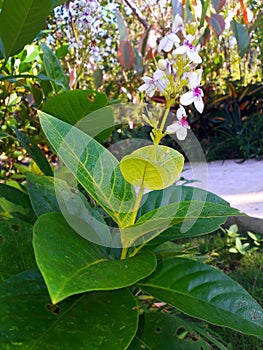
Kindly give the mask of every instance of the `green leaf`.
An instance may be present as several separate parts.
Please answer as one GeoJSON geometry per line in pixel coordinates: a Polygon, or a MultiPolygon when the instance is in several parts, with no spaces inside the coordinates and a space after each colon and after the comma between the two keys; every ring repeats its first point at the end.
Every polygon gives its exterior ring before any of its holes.
{"type": "Polygon", "coordinates": [[[224,222],[228,216],[236,216],[241,214],[238,210],[225,205],[213,203],[197,201],[186,201],[178,203],[172,203],[153,210],[141,216],[135,224],[122,229],[123,241],[124,246],[131,246],[135,244],[144,244],[156,237],[165,230],[175,225],[181,225],[180,230],[181,237],[187,237],[187,232],[193,225],[196,221],[202,219],[204,223],[209,224],[210,219],[217,220],[217,224],[224,222]]]}
{"type": "Polygon", "coordinates": [[[126,41],[128,38],[128,33],[126,25],[120,12],[117,8],[115,11],[115,14],[119,31],[120,35],[120,40],[122,41],[126,41]]]}
{"type": "Polygon", "coordinates": [[[77,188],[71,187],[64,181],[58,178],[48,177],[31,173],[27,173],[27,185],[30,198],[32,205],[37,216],[40,216],[45,213],[50,212],[62,212],[76,232],[86,239],[91,240],[95,243],[101,244],[107,246],[111,246],[112,236],[106,223],[96,209],[91,207],[86,198],[77,188]]]}
{"type": "Polygon", "coordinates": [[[39,112],[40,120],[43,129],[49,141],[65,165],[84,188],[104,209],[120,226],[124,226],[130,219],[132,215],[131,208],[134,208],[136,197],[133,187],[125,181],[120,171],[117,159],[108,151],[96,141],[89,136],[78,129],[43,112],[39,112]]]}
{"type": "MultiPolygon", "coordinates": [[[[156,208],[176,202],[191,201],[200,201],[200,209],[202,206],[202,202],[212,203],[224,205],[232,211],[229,206],[228,202],[213,193],[197,188],[189,186],[180,186],[174,185],[161,191],[153,191],[145,195],[142,201],[143,204],[139,211],[138,216],[139,217],[156,208]]],[[[195,237],[199,235],[202,235],[213,232],[221,226],[226,220],[228,215],[232,215],[230,213],[225,216],[219,216],[215,215],[212,218],[210,214],[207,218],[201,216],[191,222],[191,221],[177,223],[163,232],[149,243],[152,246],[157,246],[167,241],[190,237],[195,237]]],[[[233,215],[240,215],[240,213],[237,213],[233,215]]]]}
{"type": "Polygon", "coordinates": [[[27,271],[9,279],[0,285],[0,336],[1,350],[19,349],[28,350],[44,350],[57,349],[70,350],[74,349],[83,350],[99,350],[126,349],[129,345],[137,330],[138,318],[138,312],[136,308],[136,301],[128,290],[120,290],[109,292],[88,293],[76,298],[71,298],[58,305],[51,305],[45,285],[38,271],[27,271]]]}
{"type": "Polygon", "coordinates": [[[4,184],[0,184],[0,205],[4,211],[3,215],[6,216],[19,218],[25,221],[33,223],[36,219],[29,198],[27,194],[12,186],[9,186],[4,184]]]}
{"type": "Polygon", "coordinates": [[[32,242],[32,225],[24,221],[17,219],[8,219],[0,221],[0,282],[16,274],[28,269],[35,268],[36,266],[33,249],[32,242]]]}
{"type": "Polygon", "coordinates": [[[43,106],[42,111],[56,117],[57,118],[77,127],[87,133],[91,136],[96,138],[100,142],[101,142],[108,138],[111,132],[111,128],[114,124],[113,112],[111,108],[104,108],[108,103],[106,94],[91,90],[71,90],[55,96],[49,99],[43,106]]]}
{"type": "Polygon", "coordinates": [[[71,295],[94,290],[108,290],[119,289],[133,284],[152,273],[156,266],[156,259],[153,253],[139,254],[134,257],[123,260],[109,260],[103,248],[95,245],[80,237],[66,222],[62,215],[55,213],[49,213],[41,216],[37,221],[34,227],[34,233],[33,244],[37,263],[42,273],[45,280],[53,303],[56,303],[71,295]]]}
{"type": "Polygon", "coordinates": [[[172,148],[165,146],[158,146],[157,148],[153,145],[147,146],[138,149],[129,155],[123,157],[120,163],[120,169],[126,181],[136,186],[143,187],[152,190],[159,190],[172,185],[179,176],[182,171],[184,163],[184,158],[182,154],[172,148]],[[156,152],[154,158],[153,157],[154,152],[156,152]]]}
{"type": "Polygon", "coordinates": [[[43,56],[43,61],[47,77],[53,79],[51,82],[56,93],[60,92],[64,90],[69,90],[69,80],[67,76],[66,76],[60,63],[54,52],[45,44],[42,41],[41,46],[44,55],[43,56]]]}
{"type": "Polygon", "coordinates": [[[60,210],[59,205],[57,201],[54,184],[54,177],[48,177],[31,173],[27,173],[26,177],[27,179],[27,187],[31,203],[34,210],[37,216],[40,216],[45,213],[50,212],[59,212],[60,210]]]}
{"type": "Polygon", "coordinates": [[[39,168],[44,174],[48,176],[52,176],[53,172],[49,163],[47,159],[43,153],[39,148],[39,147],[32,142],[27,136],[27,135],[15,128],[14,128],[16,135],[17,139],[26,150],[29,155],[35,162],[39,168]]]}
{"type": "Polygon", "coordinates": [[[20,0],[18,1],[4,1],[2,11],[0,14],[0,36],[4,45],[6,58],[14,55],[21,51],[26,44],[31,43],[45,25],[45,21],[51,10],[51,0],[20,0]]]}
{"type": "MultiPolygon", "coordinates": [[[[144,349],[155,350],[159,349],[194,350],[210,350],[211,348],[207,341],[201,338],[198,334],[199,328],[195,325],[175,315],[165,314],[161,312],[151,312],[143,314],[140,318],[138,331],[128,350],[140,350],[144,349]]],[[[219,349],[227,350],[226,348],[212,337],[207,335],[212,344],[219,345],[219,349]]],[[[204,338],[206,338],[206,334],[203,330],[204,338]]]]}
{"type": "Polygon", "coordinates": [[[236,38],[240,56],[243,57],[248,50],[249,50],[250,42],[249,34],[247,28],[243,25],[237,22],[233,19],[230,23],[231,24],[231,28],[235,37],[236,38]]]}
{"type": "Polygon", "coordinates": [[[262,337],[263,331],[263,310],[257,302],[238,284],[230,278],[214,268],[193,260],[182,258],[174,258],[161,260],[156,271],[149,277],[137,284],[148,293],[161,300],[175,307],[186,314],[220,326],[227,327],[243,333],[262,337]]]}
{"type": "Polygon", "coordinates": [[[0,131],[0,140],[6,138],[11,136],[7,133],[2,131],[0,131]]]}

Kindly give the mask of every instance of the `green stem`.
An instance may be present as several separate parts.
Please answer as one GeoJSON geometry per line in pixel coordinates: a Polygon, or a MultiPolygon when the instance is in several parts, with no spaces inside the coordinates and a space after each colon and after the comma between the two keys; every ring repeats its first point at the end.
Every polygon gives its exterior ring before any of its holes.
{"type": "Polygon", "coordinates": [[[162,123],[161,124],[160,129],[163,131],[165,125],[170,109],[170,108],[172,104],[172,102],[171,101],[167,101],[167,105],[165,113],[163,117],[162,123]]]}
{"type": "MultiPolygon", "coordinates": [[[[130,220],[129,225],[133,225],[135,222],[138,212],[140,205],[144,192],[145,189],[142,182],[142,185],[139,190],[133,210],[133,212],[130,220]]],[[[163,131],[171,106],[173,102],[174,101],[167,101],[167,105],[166,110],[164,114],[162,122],[160,127],[161,131],[163,131]]],[[[153,151],[151,156],[151,160],[154,160],[158,146],[162,138],[160,135],[159,135],[156,141],[158,142],[154,143],[153,151]]],[[[127,257],[128,251],[129,248],[124,247],[123,246],[121,255],[121,259],[125,259],[127,257]]],[[[144,244],[135,249],[131,256],[133,256],[146,244],[144,244]]],[[[126,242],[125,241],[122,236],[122,233],[121,236],[122,243],[126,242]]],[[[145,169],[146,171],[146,166],[145,169]]]]}

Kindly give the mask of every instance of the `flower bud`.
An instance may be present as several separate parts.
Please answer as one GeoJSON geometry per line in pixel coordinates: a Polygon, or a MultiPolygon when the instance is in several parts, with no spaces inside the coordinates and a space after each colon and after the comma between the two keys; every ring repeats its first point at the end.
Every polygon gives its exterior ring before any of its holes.
{"type": "Polygon", "coordinates": [[[158,62],[158,68],[163,71],[166,71],[167,65],[166,61],[164,59],[160,59],[158,62]]]}

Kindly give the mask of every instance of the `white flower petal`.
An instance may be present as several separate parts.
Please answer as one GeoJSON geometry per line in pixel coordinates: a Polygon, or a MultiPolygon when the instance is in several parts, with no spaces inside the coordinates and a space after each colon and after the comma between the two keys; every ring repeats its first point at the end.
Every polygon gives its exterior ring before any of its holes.
{"type": "Polygon", "coordinates": [[[172,30],[175,34],[176,33],[183,28],[183,21],[182,17],[178,14],[176,14],[176,15],[173,22],[172,26],[172,30]]]}
{"type": "Polygon", "coordinates": [[[191,62],[193,62],[197,64],[200,64],[202,61],[202,59],[196,51],[194,51],[188,50],[187,53],[187,55],[191,62]]]}
{"type": "Polygon", "coordinates": [[[141,85],[138,89],[140,92],[142,92],[148,89],[149,85],[148,84],[145,84],[141,85]]]}
{"type": "Polygon", "coordinates": [[[157,69],[153,74],[153,76],[154,80],[158,80],[162,78],[164,74],[164,71],[163,71],[159,69],[157,69]]]}
{"type": "Polygon", "coordinates": [[[200,96],[198,99],[197,97],[194,101],[194,104],[196,108],[199,113],[202,113],[204,108],[204,104],[202,99],[200,96]]]}
{"type": "Polygon", "coordinates": [[[173,53],[174,54],[185,54],[187,51],[187,47],[185,46],[180,46],[174,50],[173,53]]]}
{"type": "Polygon", "coordinates": [[[178,36],[174,33],[171,33],[167,35],[168,40],[172,41],[174,43],[172,44],[179,43],[180,43],[180,40],[178,36]]]}
{"type": "Polygon", "coordinates": [[[142,80],[147,84],[151,84],[152,82],[152,78],[148,77],[149,76],[145,76],[141,78],[143,79],[142,80]]]}
{"type": "Polygon", "coordinates": [[[200,85],[198,83],[198,78],[196,73],[195,72],[191,72],[189,76],[189,80],[190,88],[193,90],[200,85]]]}
{"type": "Polygon", "coordinates": [[[166,131],[169,133],[173,133],[177,132],[181,127],[182,129],[182,127],[178,122],[174,122],[174,123],[168,126],[166,131]]]}
{"type": "Polygon", "coordinates": [[[168,40],[166,36],[163,38],[162,38],[158,46],[158,52],[162,52],[160,51],[164,50],[164,48],[166,45],[168,40]]]}
{"type": "Polygon", "coordinates": [[[183,116],[186,116],[186,112],[183,106],[180,105],[180,108],[177,110],[176,115],[178,120],[181,120],[183,116]]]}
{"type": "Polygon", "coordinates": [[[180,140],[184,140],[186,138],[187,134],[187,128],[183,127],[181,127],[181,128],[177,130],[176,135],[179,141],[180,140]]]}
{"type": "Polygon", "coordinates": [[[198,87],[200,85],[203,71],[202,69],[198,69],[197,71],[196,69],[197,81],[198,87]]]}
{"type": "Polygon", "coordinates": [[[149,97],[153,97],[153,96],[155,92],[156,88],[154,87],[155,88],[151,88],[147,90],[146,89],[146,93],[149,97]]]}
{"type": "Polygon", "coordinates": [[[190,105],[193,101],[194,103],[195,98],[196,98],[193,93],[194,92],[190,91],[184,94],[180,97],[180,103],[185,106],[190,105]]]}

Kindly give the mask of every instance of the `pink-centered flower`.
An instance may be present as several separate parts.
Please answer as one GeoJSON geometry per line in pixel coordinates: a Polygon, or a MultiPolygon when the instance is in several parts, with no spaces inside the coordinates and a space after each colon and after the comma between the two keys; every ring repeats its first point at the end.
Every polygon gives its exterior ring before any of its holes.
{"type": "Polygon", "coordinates": [[[144,82],[144,84],[140,86],[138,90],[141,91],[139,92],[145,91],[148,96],[151,97],[153,96],[157,88],[161,91],[159,92],[164,92],[166,88],[169,83],[169,81],[166,77],[164,71],[157,69],[153,74],[153,76],[152,77],[148,77],[146,76],[142,78],[144,82]]]}
{"type": "Polygon", "coordinates": [[[176,15],[173,22],[172,27],[172,32],[174,33],[178,33],[176,32],[181,31],[185,37],[185,32],[184,23],[182,17],[178,14],[176,14],[176,15]]]}
{"type": "Polygon", "coordinates": [[[202,90],[200,87],[202,72],[202,70],[199,70],[195,72],[191,72],[189,76],[189,83],[191,90],[182,95],[180,99],[180,103],[185,106],[189,106],[192,102],[199,113],[202,113],[204,108],[204,104],[202,98],[204,95],[202,90]]]}
{"type": "Polygon", "coordinates": [[[189,34],[185,38],[182,46],[180,46],[173,51],[173,54],[186,54],[191,62],[198,64],[202,62],[202,58],[199,56],[197,48],[192,43],[195,37],[189,34]]]}
{"type": "Polygon", "coordinates": [[[174,19],[172,26],[172,31],[168,34],[162,38],[158,46],[158,51],[161,52],[162,50],[166,52],[170,52],[174,46],[178,46],[180,42],[180,38],[175,34],[180,30],[184,32],[184,27],[183,20],[179,14],[177,14],[174,19]]]}
{"type": "Polygon", "coordinates": [[[172,124],[168,126],[166,131],[169,133],[176,133],[178,140],[183,140],[186,138],[187,134],[187,129],[189,129],[189,124],[186,119],[187,119],[186,111],[185,110],[183,106],[180,106],[180,107],[177,111],[176,115],[178,120],[176,121],[172,124]]]}

